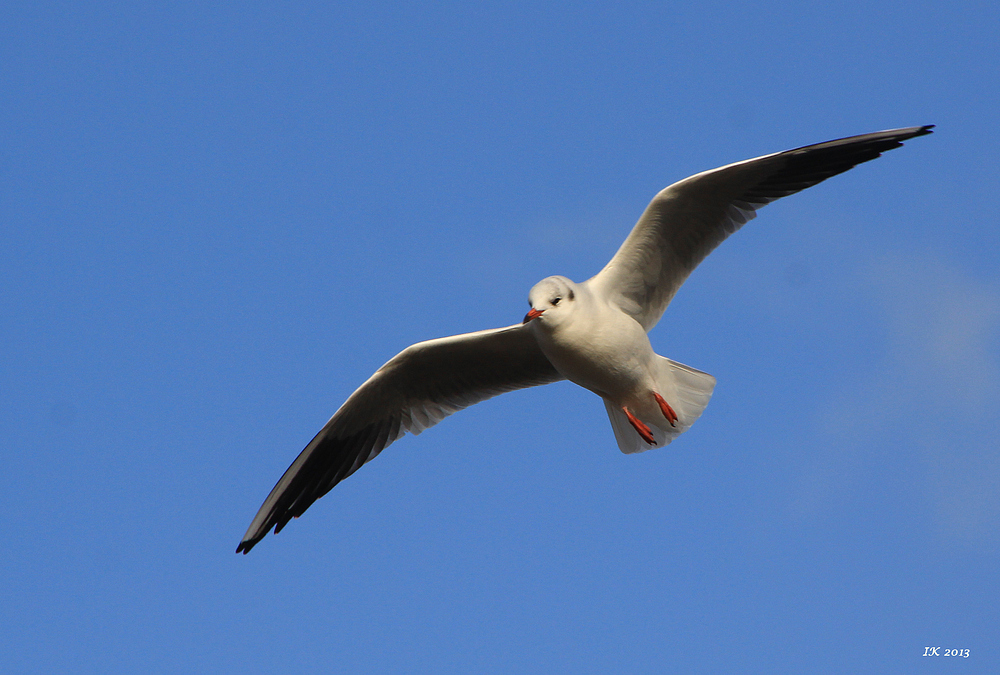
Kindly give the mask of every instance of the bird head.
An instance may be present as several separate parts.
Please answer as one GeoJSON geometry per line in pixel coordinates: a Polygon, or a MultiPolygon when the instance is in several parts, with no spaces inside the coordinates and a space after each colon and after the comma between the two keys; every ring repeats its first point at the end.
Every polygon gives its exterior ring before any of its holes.
{"type": "Polygon", "coordinates": [[[558,322],[567,315],[574,303],[577,295],[576,284],[567,278],[560,276],[551,276],[543,280],[534,286],[529,293],[529,304],[531,308],[525,317],[523,323],[527,323],[544,316],[545,323],[558,322]]]}

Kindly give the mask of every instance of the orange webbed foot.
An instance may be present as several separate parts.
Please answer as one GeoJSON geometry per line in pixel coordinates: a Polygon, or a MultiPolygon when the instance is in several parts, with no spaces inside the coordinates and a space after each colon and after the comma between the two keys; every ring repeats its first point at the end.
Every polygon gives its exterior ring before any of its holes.
{"type": "Polygon", "coordinates": [[[623,406],[622,409],[630,423],[644,440],[651,445],[655,445],[656,442],[649,427],[631,413],[627,408],[623,406]]]}
{"type": "Polygon", "coordinates": [[[676,427],[675,421],[678,421],[678,417],[676,413],[660,394],[654,392],[653,394],[663,414],[672,427],[676,427]]]}

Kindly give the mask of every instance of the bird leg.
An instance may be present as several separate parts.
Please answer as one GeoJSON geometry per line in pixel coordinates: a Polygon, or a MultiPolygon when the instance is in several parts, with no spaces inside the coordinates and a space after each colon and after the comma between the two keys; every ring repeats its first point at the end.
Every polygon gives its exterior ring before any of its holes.
{"type": "Polygon", "coordinates": [[[651,445],[655,445],[656,442],[649,427],[631,413],[628,408],[623,406],[622,409],[630,423],[644,440],[651,445]]]}
{"type": "Polygon", "coordinates": [[[672,408],[663,398],[659,393],[653,391],[653,394],[663,414],[672,427],[676,427],[675,422],[679,419],[676,413],[672,408]]]}

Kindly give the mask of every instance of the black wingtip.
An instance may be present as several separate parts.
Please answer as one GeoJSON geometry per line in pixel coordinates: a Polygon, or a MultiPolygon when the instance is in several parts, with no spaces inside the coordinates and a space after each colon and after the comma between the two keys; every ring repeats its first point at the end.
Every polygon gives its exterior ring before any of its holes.
{"type": "Polygon", "coordinates": [[[917,137],[928,135],[933,133],[935,124],[897,130],[901,133],[895,137],[893,145],[881,148],[880,154],[891,149],[902,147],[905,142],[917,137]]]}
{"type": "Polygon", "coordinates": [[[245,556],[260,540],[263,537],[255,539],[245,540],[240,543],[236,550],[237,554],[243,553],[245,556]]]}

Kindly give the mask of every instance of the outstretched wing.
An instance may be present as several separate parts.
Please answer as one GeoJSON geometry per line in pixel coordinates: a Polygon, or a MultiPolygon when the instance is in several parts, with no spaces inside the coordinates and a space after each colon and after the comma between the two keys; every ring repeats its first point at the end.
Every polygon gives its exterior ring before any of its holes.
{"type": "Polygon", "coordinates": [[[274,487],[252,522],[237,550],[246,554],[273,527],[276,534],[292,518],[300,515],[315,501],[408,431],[417,434],[458,410],[507,391],[554,382],[563,379],[544,355],[527,326],[516,325],[417,343],[404,350],[379,369],[371,378],[355,391],[300,454],[274,487]]]}
{"type": "Polygon", "coordinates": [[[656,324],[679,287],[696,266],[727,237],[756,215],[755,211],[766,204],[809,187],[902,145],[902,141],[931,133],[932,125],[865,134],[803,147],[740,162],[691,176],[664,189],[653,199],[619,250],[603,270],[587,282],[594,290],[632,316],[648,331],[656,324]]]}

